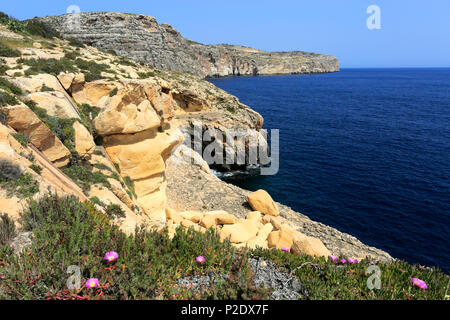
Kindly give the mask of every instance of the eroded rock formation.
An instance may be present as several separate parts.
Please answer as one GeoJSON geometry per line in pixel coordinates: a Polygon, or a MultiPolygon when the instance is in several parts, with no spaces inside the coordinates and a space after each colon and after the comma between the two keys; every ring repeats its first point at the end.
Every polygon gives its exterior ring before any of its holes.
{"type": "Polygon", "coordinates": [[[259,75],[334,72],[339,70],[338,61],[335,57],[327,55],[297,51],[293,52],[269,52],[240,46],[228,45],[204,45],[185,38],[169,24],[158,24],[155,18],[143,15],[108,12],[98,12],[94,13],[81,13],[71,16],[67,15],[46,17],[41,19],[49,23],[66,37],[74,37],[88,44],[104,50],[114,50],[117,54],[128,57],[139,62],[148,63],[157,69],[189,72],[201,77],[240,75],[259,75]],[[71,22],[76,20],[76,24],[71,22]]]}

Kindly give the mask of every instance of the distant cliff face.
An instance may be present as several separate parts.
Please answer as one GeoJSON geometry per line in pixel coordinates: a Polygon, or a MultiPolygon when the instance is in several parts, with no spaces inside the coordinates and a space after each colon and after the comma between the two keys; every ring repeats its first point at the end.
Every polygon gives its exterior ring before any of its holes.
{"type": "Polygon", "coordinates": [[[180,33],[168,24],[158,24],[155,18],[144,15],[117,13],[78,13],[80,24],[78,29],[69,19],[75,19],[74,15],[64,15],[41,18],[68,38],[72,37],[103,50],[115,50],[117,54],[127,57],[139,62],[148,63],[158,69],[185,72],[189,72],[201,77],[227,76],[234,75],[257,75],[334,72],[339,71],[338,61],[334,56],[296,51],[292,52],[268,52],[239,46],[223,45],[204,45],[182,37],[180,33]]]}

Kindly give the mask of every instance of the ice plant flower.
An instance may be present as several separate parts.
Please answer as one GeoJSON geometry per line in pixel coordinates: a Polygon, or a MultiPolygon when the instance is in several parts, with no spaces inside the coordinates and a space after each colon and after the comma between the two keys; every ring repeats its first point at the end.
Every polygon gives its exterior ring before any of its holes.
{"type": "Polygon", "coordinates": [[[200,263],[204,263],[205,262],[205,258],[202,256],[198,256],[196,259],[197,262],[200,263]]]}
{"type": "Polygon", "coordinates": [[[290,252],[290,248],[286,247],[282,247],[281,250],[286,252],[290,252]]]}
{"type": "Polygon", "coordinates": [[[106,253],[104,259],[110,262],[114,261],[115,260],[119,257],[118,253],[114,252],[115,251],[111,251],[106,253]]]}
{"type": "Polygon", "coordinates": [[[419,287],[424,290],[428,288],[427,284],[422,280],[417,278],[412,278],[411,280],[413,284],[419,287]]]}
{"type": "Polygon", "coordinates": [[[337,262],[338,258],[336,256],[330,255],[329,258],[335,262],[337,262]]]}
{"type": "Polygon", "coordinates": [[[99,280],[96,278],[91,278],[87,280],[85,284],[86,288],[94,288],[98,287],[99,284],[99,280]]]}
{"type": "Polygon", "coordinates": [[[344,264],[348,262],[344,259],[341,259],[340,262],[344,264]]]}
{"type": "Polygon", "coordinates": [[[349,263],[354,264],[358,263],[358,260],[357,259],[349,258],[348,261],[349,263]]]}

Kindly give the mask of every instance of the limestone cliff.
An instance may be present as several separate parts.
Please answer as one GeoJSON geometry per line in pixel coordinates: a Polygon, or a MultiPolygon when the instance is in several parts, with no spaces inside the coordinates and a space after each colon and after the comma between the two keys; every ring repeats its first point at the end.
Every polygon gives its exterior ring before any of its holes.
{"type": "Polygon", "coordinates": [[[41,38],[15,34],[0,25],[0,33],[9,41],[0,43],[9,56],[0,57],[0,213],[6,213],[16,221],[29,198],[39,198],[49,192],[74,195],[96,209],[93,213],[106,215],[125,232],[132,233],[137,226],[161,229],[167,226],[169,236],[173,237],[177,228],[192,228],[203,233],[208,228],[214,228],[222,239],[229,238],[236,247],[291,248],[293,253],[327,257],[331,253],[362,258],[366,256],[381,260],[392,260],[387,253],[364,245],[355,238],[311,220],[274,201],[265,191],[250,195],[248,191],[226,184],[212,174],[207,163],[187,145],[178,146],[182,140],[182,131],[195,136],[191,129],[194,122],[202,122],[202,129],[214,128],[220,132],[240,128],[258,137],[263,124],[262,117],[231,95],[193,74],[157,70],[88,46],[73,47],[68,40],[57,39],[45,40],[41,38]]]}
{"type": "Polygon", "coordinates": [[[203,77],[239,75],[258,75],[281,74],[313,73],[334,72],[339,71],[338,61],[334,56],[299,51],[289,52],[269,52],[240,46],[226,45],[204,45],[185,38],[169,24],[158,24],[155,18],[144,15],[104,12],[97,13],[81,13],[71,17],[80,21],[79,27],[74,23],[70,23],[70,15],[44,17],[42,20],[49,23],[66,37],[79,39],[85,43],[103,50],[114,50],[117,54],[128,57],[139,62],[148,63],[157,69],[187,72],[203,77]]]}

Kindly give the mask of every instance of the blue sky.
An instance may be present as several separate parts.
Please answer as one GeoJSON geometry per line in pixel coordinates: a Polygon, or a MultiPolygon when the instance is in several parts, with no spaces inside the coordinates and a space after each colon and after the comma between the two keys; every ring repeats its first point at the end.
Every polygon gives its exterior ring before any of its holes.
{"type": "Polygon", "coordinates": [[[95,11],[111,11],[147,14],[153,16],[161,23],[169,23],[181,32],[183,36],[196,41],[209,44],[216,43],[238,44],[271,51],[299,50],[330,54],[339,58],[341,67],[450,67],[450,0],[340,0],[212,0],[142,0],[116,0],[26,1],[19,0],[9,1],[3,0],[0,6],[0,10],[22,20],[36,16],[64,14],[69,5],[78,5],[82,12],[95,11]],[[369,30],[366,25],[366,21],[369,16],[366,12],[368,5],[378,5],[381,11],[381,30],[369,30]]]}

